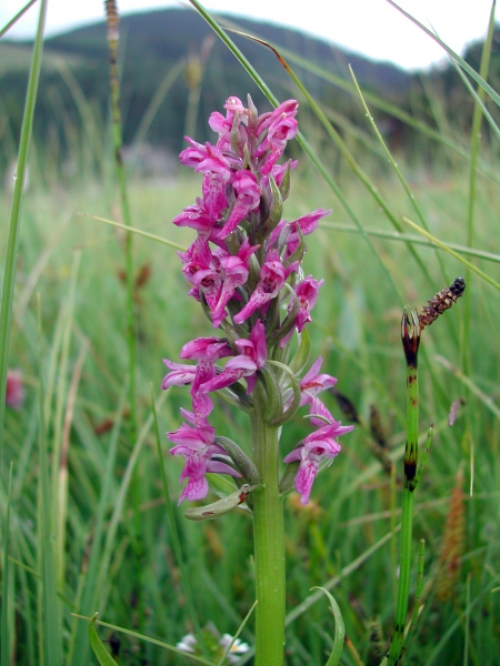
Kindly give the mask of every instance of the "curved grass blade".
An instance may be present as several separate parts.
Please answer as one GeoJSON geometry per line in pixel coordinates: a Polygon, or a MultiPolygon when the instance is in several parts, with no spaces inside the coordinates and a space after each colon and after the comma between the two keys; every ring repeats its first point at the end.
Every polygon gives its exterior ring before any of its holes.
{"type": "MultiPolygon", "coordinates": [[[[338,574],[330,579],[324,588],[328,590],[332,589],[341,583],[349,575],[356,570],[383,546],[393,538],[395,532],[389,532],[358,557],[349,564],[342,568],[338,574]]],[[[323,593],[319,591],[311,593],[305,600],[286,615],[285,626],[287,627],[293,622],[300,617],[311,607],[323,597],[323,593]]],[[[242,666],[248,662],[254,653],[253,648],[241,658],[239,662],[242,666]]],[[[396,532],[400,530],[400,526],[397,526],[396,532]]]]}
{"type": "Polygon", "coordinates": [[[403,220],[417,231],[426,237],[434,243],[450,254],[464,265],[470,268],[470,270],[474,272],[495,288],[500,291],[500,284],[491,278],[485,273],[475,266],[470,262],[462,257],[447,245],[407,218],[403,216],[403,220]]]}
{"type": "MultiPolygon", "coordinates": [[[[0,310],[0,395],[5,397],[11,323],[12,319],[12,308],[17,261],[17,256],[19,241],[21,206],[25,176],[28,159],[41,66],[45,20],[48,0],[41,0],[37,31],[34,46],[25,106],[22,123],[16,178],[14,188],[2,290],[0,310]]],[[[3,468],[3,434],[5,411],[5,399],[0,399],[0,474],[3,468]]]]}
{"type": "Polygon", "coordinates": [[[246,625],[258,603],[258,600],[255,600],[239,627],[231,642],[226,649],[217,666],[221,666],[225,663],[225,659],[227,658],[231,651],[232,646],[233,646],[246,625]]]}
{"type": "Polygon", "coordinates": [[[10,28],[19,20],[32,5],[34,5],[37,0],[31,0],[0,30],[0,38],[7,33],[10,28]]]}
{"type": "Polygon", "coordinates": [[[84,216],[109,225],[126,230],[149,239],[163,244],[178,250],[185,252],[187,248],[181,245],[158,236],[133,227],[128,227],[125,225],[108,219],[95,216],[88,214],[81,214],[84,216]]]}
{"type": "Polygon", "coordinates": [[[317,589],[325,594],[329,600],[332,613],[335,619],[335,633],[332,650],[329,658],[325,665],[326,666],[338,666],[344,645],[345,637],[345,626],[340,609],[337,602],[328,590],[320,586],[316,586],[310,589],[314,590],[317,589]]]}
{"type": "MultiPolygon", "coordinates": [[[[425,247],[435,247],[436,249],[443,250],[442,246],[437,246],[431,241],[416,236],[395,232],[373,229],[365,229],[368,235],[392,241],[396,241],[421,245],[425,247]]],[[[459,253],[500,264],[500,254],[493,253],[448,242],[447,247],[454,250],[459,253]]],[[[320,223],[321,228],[331,229],[337,231],[352,233],[358,233],[357,227],[340,223],[324,222],[323,219],[320,223]]]]}
{"type": "MultiPolygon", "coordinates": [[[[368,176],[362,169],[345,143],[326,116],[323,110],[298,77],[276,48],[271,46],[267,41],[255,38],[241,32],[240,35],[257,42],[273,51],[282,66],[306,98],[311,108],[323,126],[328,135],[343,155],[353,172],[383,211],[386,216],[394,227],[401,232],[402,227],[368,176]]],[[[429,282],[433,284],[428,269],[414,248],[409,244],[409,250],[429,282]]],[[[357,90],[365,106],[364,100],[351,68],[350,70],[357,90]]],[[[417,211],[423,224],[427,227],[426,223],[418,209],[417,211]]],[[[366,108],[368,115],[373,123],[367,107],[366,108]]]]}
{"type": "Polygon", "coordinates": [[[117,662],[112,657],[102,642],[95,628],[95,624],[97,617],[97,612],[90,621],[88,628],[89,638],[92,649],[100,665],[101,666],[116,666],[117,662]]]}
{"type": "MultiPolygon", "coordinates": [[[[299,130],[296,139],[314,164],[349,216],[356,225],[372,253],[375,257],[392,290],[395,297],[399,303],[403,304],[403,300],[389,272],[365,231],[360,221],[335,182],[302,133],[299,130]]],[[[277,107],[279,102],[262,78],[234,43],[225,33],[220,26],[200,4],[197,0],[189,0],[199,13],[238,60],[245,70],[259,87],[270,103],[277,107]]]]}
{"type": "MultiPolygon", "coordinates": [[[[467,161],[471,158],[469,152],[458,144],[452,141],[452,137],[445,137],[442,133],[429,126],[425,123],[413,117],[397,106],[379,97],[372,92],[364,91],[364,97],[372,106],[399,119],[408,126],[449,149],[467,161]]],[[[357,95],[354,87],[351,83],[314,63],[292,52],[280,45],[279,50],[282,56],[294,64],[343,90],[352,95],[357,95]]],[[[487,164],[481,163],[480,171],[499,184],[500,178],[487,164]]],[[[226,19],[220,24],[238,30],[240,26],[226,19]]],[[[279,48],[273,42],[267,41],[271,48],[279,48]]],[[[339,120],[333,119],[339,124],[339,120]]],[[[345,118],[341,122],[346,123],[345,118]]],[[[349,133],[354,134],[350,129],[349,133]]]]}
{"type": "MultiPolygon", "coordinates": [[[[426,220],[402,173],[393,157],[378,128],[363,95],[351,66],[349,64],[349,69],[352,79],[366,115],[372,128],[401,184],[422,225],[427,231],[429,227],[426,220]]],[[[407,245],[429,282],[433,285],[433,281],[427,268],[420,257],[411,245],[407,245]]],[[[438,255],[438,259],[443,276],[446,281],[446,275],[442,258],[438,255]]],[[[401,231],[399,223],[396,228],[401,231]]]]}
{"type": "MultiPolygon", "coordinates": [[[[476,185],[477,177],[476,167],[479,157],[481,138],[481,128],[482,118],[484,114],[497,138],[500,138],[500,131],[484,104],[486,94],[482,88],[478,87],[477,93],[473,89],[468,79],[456,62],[452,60],[453,64],[475,101],[471,129],[471,135],[468,210],[467,215],[467,245],[472,246],[474,242],[474,226],[475,208],[477,189],[476,185]]],[[[471,369],[471,347],[470,343],[472,310],[472,299],[471,292],[469,289],[465,295],[464,314],[461,324],[462,341],[461,348],[461,361],[463,367],[468,373],[471,369]]],[[[488,74],[495,24],[495,18],[496,0],[492,4],[489,20],[487,36],[483,46],[480,65],[480,74],[485,80],[488,74]]],[[[470,281],[470,269],[466,269],[465,282],[470,281]]]]}
{"type": "Polygon", "coordinates": [[[196,663],[206,666],[215,666],[213,663],[201,657],[190,654],[164,642],[144,635],[137,632],[102,621],[99,620],[94,617],[90,617],[77,614],[71,614],[76,618],[92,622],[101,626],[109,628],[116,632],[122,633],[154,645],[164,648],[196,663]]]}
{"type": "Polygon", "coordinates": [[[388,3],[416,25],[444,49],[452,59],[456,61],[478,84],[491,98],[496,104],[500,106],[500,95],[460,56],[444,42],[431,30],[426,27],[419,21],[409,13],[400,7],[397,3],[392,0],[386,0],[388,3]]]}
{"type": "Polygon", "coordinates": [[[9,540],[10,530],[10,517],[12,486],[12,475],[13,463],[11,462],[10,467],[5,519],[4,523],[3,540],[4,555],[2,587],[2,598],[0,628],[0,666],[10,666],[11,660],[10,647],[13,643],[9,634],[9,612],[11,603],[10,594],[10,563],[9,552],[10,544],[9,540]]]}
{"type": "MultiPolygon", "coordinates": [[[[378,550],[388,542],[394,534],[390,531],[357,558],[347,565],[335,576],[328,581],[324,588],[328,590],[332,589],[336,586],[351,573],[356,570],[378,550]]],[[[285,624],[288,626],[307,611],[307,610],[323,597],[323,593],[317,590],[300,604],[294,608],[291,612],[287,614],[285,624]]]]}

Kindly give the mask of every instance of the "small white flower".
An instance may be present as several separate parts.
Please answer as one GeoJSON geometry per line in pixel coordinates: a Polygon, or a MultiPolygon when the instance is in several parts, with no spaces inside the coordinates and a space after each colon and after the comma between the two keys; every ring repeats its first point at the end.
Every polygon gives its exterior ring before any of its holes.
{"type": "MultiPolygon", "coordinates": [[[[236,639],[232,645],[228,657],[229,662],[232,664],[236,664],[238,661],[238,655],[242,655],[250,649],[248,643],[243,643],[240,639],[236,639]]],[[[223,634],[222,638],[220,639],[219,644],[225,649],[230,645],[233,640],[232,636],[228,634],[223,634]]]]}
{"type": "Polygon", "coordinates": [[[190,653],[195,653],[195,650],[193,649],[197,642],[195,637],[191,634],[188,634],[181,639],[181,641],[176,644],[176,647],[181,650],[190,653]]]}

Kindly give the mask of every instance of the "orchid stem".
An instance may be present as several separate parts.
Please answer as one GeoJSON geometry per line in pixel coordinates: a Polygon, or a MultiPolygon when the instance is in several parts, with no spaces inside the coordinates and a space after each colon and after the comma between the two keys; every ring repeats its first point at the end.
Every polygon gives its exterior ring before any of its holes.
{"type": "Polygon", "coordinates": [[[266,395],[259,383],[256,388],[255,407],[251,421],[254,461],[261,475],[262,487],[253,492],[256,595],[257,600],[255,646],[256,651],[255,666],[283,666],[285,612],[285,567],[283,506],[279,491],[279,428],[267,425],[264,420],[266,395]]]}

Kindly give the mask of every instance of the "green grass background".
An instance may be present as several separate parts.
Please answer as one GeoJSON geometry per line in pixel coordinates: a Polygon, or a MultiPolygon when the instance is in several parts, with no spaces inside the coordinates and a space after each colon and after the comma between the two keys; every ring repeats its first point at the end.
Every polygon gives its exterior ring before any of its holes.
{"type": "MultiPolygon", "coordinates": [[[[56,160],[32,147],[30,181],[23,202],[9,365],[23,370],[27,397],[23,410],[6,414],[4,459],[13,464],[11,501],[7,499],[7,467],[1,471],[0,506],[3,524],[10,505],[9,539],[2,532],[2,572],[6,546],[10,564],[8,589],[2,577],[2,599],[6,614],[8,645],[2,644],[3,664],[50,665],[44,643],[57,640],[65,664],[93,665],[85,621],[73,618],[72,612],[88,616],[99,610],[101,619],[173,645],[193,628],[169,527],[151,418],[150,385],[158,399],[159,426],[172,502],[176,506],[181,461],[169,457],[165,432],[181,425],[179,406],[189,407],[188,390],[175,388],[160,396],[164,357],[175,361],[184,342],[213,332],[197,303],[186,297],[187,288],[176,251],[164,244],[134,236],[134,263],[151,269],[150,280],[136,293],[139,447],[130,437],[125,396],[127,384],[126,289],[120,274],[125,265],[122,233],[85,215],[121,220],[111,157],[103,157],[97,169],[84,144],[75,140],[76,172],[66,175],[56,160]],[[45,569],[53,551],[55,604],[45,606],[50,578],[45,569]],[[67,480],[56,456],[65,440],[68,447],[67,480]],[[42,527],[50,514],[52,530],[47,536],[42,527]],[[39,399],[46,424],[40,426],[39,399]]],[[[408,664],[500,664],[499,527],[500,468],[499,445],[499,293],[476,274],[467,273],[467,296],[423,334],[420,360],[422,438],[430,424],[435,425],[434,445],[416,497],[414,593],[418,538],[426,539],[423,607],[417,633],[405,657],[408,664]],[[449,575],[439,564],[452,492],[462,471],[464,533],[460,563],[448,600],[438,599],[438,588],[449,575]],[[447,424],[450,405],[460,397],[466,401],[453,428],[447,424]]],[[[360,234],[342,232],[329,226],[353,221],[297,145],[290,149],[301,159],[284,212],[289,221],[320,206],[334,210],[308,240],[303,272],[325,280],[311,324],[312,358],[324,356],[323,370],[338,377],[337,389],[350,398],[367,424],[371,405],[378,407],[399,481],[405,434],[405,364],[400,342],[400,319],[404,302],[417,307],[467,269],[444,252],[416,245],[420,266],[405,243],[372,238],[375,254],[360,234]]],[[[397,527],[400,492],[374,454],[369,428],[360,426],[342,440],[342,454],[316,479],[310,507],[301,508],[293,494],[286,499],[288,612],[310,597],[310,588],[340,576],[333,593],[342,609],[348,635],[366,664],[380,663],[371,623],[381,623],[385,642],[391,637],[397,578],[397,527]],[[360,564],[356,560],[389,534],[389,538],[360,564]]],[[[433,235],[446,242],[468,245],[469,164],[441,145],[404,148],[395,157],[414,200],[408,198],[384,154],[347,132],[343,137],[371,185],[399,222],[404,215],[418,222],[414,201],[433,235]]],[[[235,633],[253,602],[251,520],[237,511],[214,522],[191,524],[176,507],[175,516],[200,624],[213,623],[220,632],[235,633]]],[[[128,174],[133,226],[186,246],[194,239],[191,231],[174,227],[170,220],[199,195],[200,178],[183,172],[159,185],[128,174]]],[[[331,142],[301,96],[300,126],[365,229],[394,230],[382,209],[331,142]]],[[[494,160],[495,145],[483,142],[473,202],[473,246],[500,255],[498,177],[494,160]]],[[[334,627],[324,599],[304,610],[287,628],[287,664],[324,664],[334,627]]],[[[120,664],[182,664],[187,660],[160,647],[122,634],[120,664]]],[[[231,437],[249,452],[249,427],[245,416],[219,403],[213,419],[217,434],[231,437]]],[[[300,414],[282,430],[283,457],[309,430],[300,414]]],[[[5,187],[0,198],[0,236],[6,238],[12,196],[5,187]]],[[[498,258],[473,262],[493,279],[500,281],[498,258]]],[[[329,410],[345,420],[333,396],[325,397],[329,410]]],[[[453,141],[468,154],[469,136],[453,136],[453,141]]],[[[361,132],[378,146],[368,124],[361,132]]],[[[251,622],[241,634],[251,644],[251,622]]],[[[356,663],[346,649],[341,663],[356,663]]],[[[101,628],[100,636],[108,641],[112,630],[101,628]]]]}

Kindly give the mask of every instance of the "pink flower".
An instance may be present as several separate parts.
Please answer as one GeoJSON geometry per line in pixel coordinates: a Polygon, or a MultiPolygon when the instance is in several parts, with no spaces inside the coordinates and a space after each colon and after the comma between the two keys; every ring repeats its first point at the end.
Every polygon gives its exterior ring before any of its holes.
{"type": "Polygon", "coordinates": [[[254,326],[250,335],[250,339],[241,339],[234,342],[241,354],[230,359],[221,373],[200,386],[200,391],[204,393],[219,390],[229,386],[245,376],[247,383],[247,394],[249,394],[254,390],[257,379],[257,370],[263,367],[267,359],[267,350],[265,328],[259,319],[254,326]]]}
{"type": "Polygon", "coordinates": [[[228,219],[221,231],[219,233],[219,238],[224,239],[235,230],[238,225],[250,212],[255,210],[259,207],[261,191],[257,180],[255,176],[252,172],[246,170],[237,172],[231,184],[237,197],[228,219]]]}
{"type": "Polygon", "coordinates": [[[210,172],[220,174],[224,180],[228,180],[230,175],[228,161],[217,147],[207,142],[203,145],[198,143],[189,137],[185,137],[191,146],[181,152],[179,158],[182,164],[195,169],[196,171],[204,173],[210,172]]]}
{"type": "MultiPolygon", "coordinates": [[[[319,289],[325,280],[317,281],[310,275],[297,285],[295,290],[299,304],[299,311],[295,323],[297,329],[299,333],[303,330],[305,324],[312,321],[310,313],[316,303],[319,289]]],[[[294,329],[292,329],[289,334],[280,341],[280,347],[284,348],[288,342],[293,333],[294,329]]],[[[289,312],[292,306],[291,302],[289,306],[289,312]]]]}
{"type": "Polygon", "coordinates": [[[22,408],[25,398],[25,394],[22,382],[22,372],[15,370],[7,370],[6,394],[5,399],[7,406],[13,409],[18,410],[22,408]]]}
{"type": "Polygon", "coordinates": [[[227,342],[216,337],[198,338],[184,345],[181,351],[180,357],[183,358],[200,360],[197,366],[174,363],[164,358],[164,364],[173,371],[168,373],[163,380],[162,385],[162,389],[167,389],[172,386],[190,384],[194,382],[199,386],[200,380],[205,382],[207,378],[216,372],[213,369],[213,363],[217,360],[225,356],[232,355],[232,350],[227,342]]]}
{"type": "Polygon", "coordinates": [[[249,270],[248,260],[251,255],[257,250],[259,246],[250,246],[248,239],[246,237],[236,256],[225,254],[220,258],[220,270],[219,274],[222,282],[218,300],[214,307],[210,308],[214,327],[219,326],[221,322],[227,315],[225,308],[227,304],[235,294],[236,288],[245,284],[248,278],[249,270]]]}
{"type": "Polygon", "coordinates": [[[315,410],[314,415],[311,407],[311,422],[319,428],[309,435],[290,453],[284,459],[285,463],[300,461],[299,469],[295,481],[295,488],[301,496],[301,503],[304,505],[308,503],[314,481],[322,461],[335,458],[342,449],[335,438],[352,431],[354,426],[342,426],[340,422],[335,421],[327,408],[316,398],[313,404],[315,410]]]}
{"type": "Polygon", "coordinates": [[[285,258],[291,255],[299,247],[300,241],[300,237],[297,229],[300,228],[301,234],[305,236],[309,235],[315,231],[318,225],[319,220],[331,213],[331,209],[327,210],[320,208],[290,223],[291,231],[287,241],[287,250],[285,254],[285,258]]]}
{"type": "Polygon", "coordinates": [[[337,382],[337,379],[332,376],[325,374],[319,374],[323,359],[320,356],[313,364],[310,369],[302,379],[300,383],[300,387],[302,394],[300,406],[311,404],[318,394],[323,391],[334,386],[337,382]]]}
{"type": "Polygon", "coordinates": [[[199,361],[196,367],[196,372],[192,385],[191,394],[194,395],[199,391],[200,385],[215,377],[215,373],[214,362],[224,357],[233,355],[232,349],[227,341],[214,337],[207,338],[198,338],[184,345],[180,354],[180,359],[195,359],[199,361]]]}
{"type": "Polygon", "coordinates": [[[190,384],[193,382],[196,375],[196,366],[174,363],[167,359],[163,359],[164,364],[172,371],[165,376],[160,387],[165,390],[175,385],[183,385],[190,384]]]}
{"type": "Polygon", "coordinates": [[[290,271],[285,269],[281,261],[279,254],[276,250],[271,250],[265,262],[262,266],[260,272],[260,281],[251,296],[248,302],[242,310],[233,317],[235,323],[240,324],[250,317],[256,310],[265,306],[278,295],[290,271]]]}
{"type": "MultiPolygon", "coordinates": [[[[181,483],[185,478],[189,479],[179,498],[179,505],[185,497],[191,501],[203,499],[208,492],[208,482],[205,476],[207,472],[228,474],[235,477],[242,476],[227,464],[211,458],[215,455],[227,455],[224,449],[213,442],[215,432],[213,427],[208,422],[206,418],[198,418],[196,427],[192,427],[184,423],[178,430],[166,434],[168,439],[176,445],[169,451],[173,455],[182,455],[185,460],[185,465],[180,478],[181,483]]],[[[185,412],[185,416],[190,414],[185,412]]]]}

